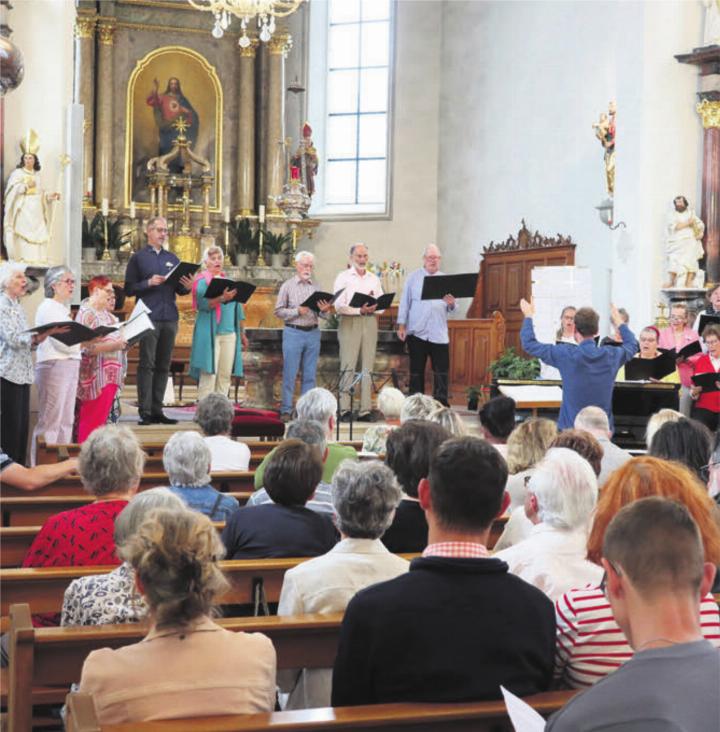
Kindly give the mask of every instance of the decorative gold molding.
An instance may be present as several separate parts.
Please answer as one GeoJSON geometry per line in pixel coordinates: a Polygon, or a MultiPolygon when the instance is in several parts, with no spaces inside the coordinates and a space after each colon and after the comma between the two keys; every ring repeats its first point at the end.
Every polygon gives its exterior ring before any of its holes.
{"type": "Polygon", "coordinates": [[[102,45],[112,46],[114,43],[114,35],[116,28],[116,20],[109,18],[104,18],[97,23],[99,40],[102,45]]]}
{"type": "Polygon", "coordinates": [[[293,44],[291,35],[287,33],[280,33],[274,35],[267,43],[268,52],[272,55],[279,55],[286,56],[291,49],[293,44]]]}
{"type": "Polygon", "coordinates": [[[75,20],[74,29],[74,36],[78,39],[92,39],[94,36],[97,20],[96,16],[78,15],[75,20]]]}
{"type": "Polygon", "coordinates": [[[711,101],[707,99],[704,99],[696,105],[696,110],[701,118],[704,129],[713,128],[720,128],[720,101],[711,101]]]}
{"type": "MultiPolygon", "coordinates": [[[[117,28],[139,30],[145,30],[155,32],[166,32],[196,34],[211,36],[211,29],[190,28],[186,27],[139,23],[124,21],[117,22],[117,28]]],[[[225,35],[231,37],[233,36],[226,31],[225,35]]],[[[236,38],[239,34],[234,34],[236,38]]]]}
{"type": "Polygon", "coordinates": [[[239,54],[241,58],[255,58],[257,50],[259,43],[258,39],[252,38],[249,46],[245,48],[239,46],[239,54]]]}

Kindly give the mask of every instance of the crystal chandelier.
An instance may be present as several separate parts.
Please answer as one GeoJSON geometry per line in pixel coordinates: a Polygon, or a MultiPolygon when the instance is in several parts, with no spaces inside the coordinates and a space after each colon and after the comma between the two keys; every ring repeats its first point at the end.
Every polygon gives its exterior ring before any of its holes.
{"type": "Polygon", "coordinates": [[[275,18],[288,16],[297,10],[304,0],[187,0],[192,7],[199,10],[213,13],[215,20],[212,32],[214,38],[219,39],[229,27],[233,16],[240,19],[242,33],[238,42],[241,47],[246,48],[251,45],[251,41],[247,34],[247,28],[253,17],[257,16],[257,23],[260,41],[266,42],[270,40],[276,28],[275,18]]]}

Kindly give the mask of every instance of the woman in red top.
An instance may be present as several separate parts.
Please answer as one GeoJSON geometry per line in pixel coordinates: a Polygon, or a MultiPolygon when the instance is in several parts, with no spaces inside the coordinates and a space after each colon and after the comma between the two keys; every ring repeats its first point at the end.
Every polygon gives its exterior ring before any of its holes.
{"type": "MultiPolygon", "coordinates": [[[[713,432],[717,430],[720,420],[720,391],[704,391],[700,386],[692,386],[691,395],[695,402],[692,408],[691,416],[704,424],[713,432]]],[[[720,326],[716,324],[711,324],[705,327],[702,336],[708,351],[693,360],[693,375],[705,373],[716,373],[720,372],[720,326]]],[[[720,388],[720,373],[715,384],[720,388]]]]}

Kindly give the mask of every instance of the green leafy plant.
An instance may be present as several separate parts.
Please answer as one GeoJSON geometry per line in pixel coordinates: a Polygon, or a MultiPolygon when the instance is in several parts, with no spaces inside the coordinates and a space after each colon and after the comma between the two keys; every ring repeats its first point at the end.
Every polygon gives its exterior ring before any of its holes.
{"type": "Polygon", "coordinates": [[[90,222],[84,215],[82,221],[82,241],[81,246],[85,249],[93,249],[102,251],[104,247],[104,234],[103,217],[99,211],[90,222]]]}
{"type": "Polygon", "coordinates": [[[325,329],[337,330],[339,326],[339,318],[335,312],[331,312],[327,314],[326,319],[321,319],[321,327],[325,329]]]}
{"type": "Polygon", "coordinates": [[[499,358],[490,364],[489,370],[493,377],[497,379],[501,378],[521,380],[526,380],[533,379],[539,375],[540,371],[540,365],[539,360],[535,358],[529,359],[524,358],[517,354],[512,346],[503,352],[499,358]]]}
{"type": "Polygon", "coordinates": [[[289,233],[284,234],[278,233],[276,234],[266,230],[263,233],[263,252],[264,256],[283,253],[289,246],[292,240],[292,235],[289,233]]]}
{"type": "Polygon", "coordinates": [[[471,385],[465,389],[467,400],[467,405],[469,410],[473,411],[477,410],[478,406],[479,399],[481,392],[481,388],[475,385],[471,385]]]}
{"type": "Polygon", "coordinates": [[[241,218],[233,221],[230,225],[230,236],[233,242],[236,254],[258,254],[259,250],[259,229],[253,230],[251,222],[249,218],[241,218]]]}

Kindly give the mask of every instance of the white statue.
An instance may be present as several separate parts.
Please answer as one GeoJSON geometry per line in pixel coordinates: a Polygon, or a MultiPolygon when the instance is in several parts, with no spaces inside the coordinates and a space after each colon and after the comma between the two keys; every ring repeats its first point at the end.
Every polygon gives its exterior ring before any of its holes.
{"type": "Polygon", "coordinates": [[[676,286],[677,277],[685,273],[685,280],[684,287],[688,288],[692,286],[698,270],[698,260],[702,258],[705,253],[701,242],[704,232],[704,224],[689,206],[687,199],[683,196],[678,196],[673,201],[674,209],[668,217],[667,230],[667,247],[669,282],[664,286],[668,288],[676,286]]]}
{"type": "Polygon", "coordinates": [[[720,45],[720,0],[703,0],[706,9],[705,13],[704,36],[703,46],[720,45]]]}
{"type": "Polygon", "coordinates": [[[5,191],[4,241],[9,259],[31,263],[47,264],[47,249],[50,237],[51,210],[52,202],[60,199],[59,193],[46,193],[42,188],[39,174],[40,164],[37,155],[39,144],[37,133],[33,130],[29,130],[20,143],[22,155],[19,165],[9,176],[5,191]]]}

